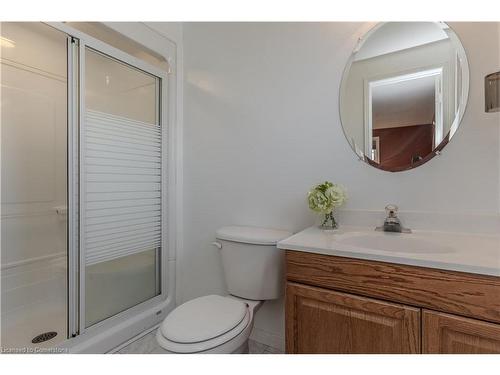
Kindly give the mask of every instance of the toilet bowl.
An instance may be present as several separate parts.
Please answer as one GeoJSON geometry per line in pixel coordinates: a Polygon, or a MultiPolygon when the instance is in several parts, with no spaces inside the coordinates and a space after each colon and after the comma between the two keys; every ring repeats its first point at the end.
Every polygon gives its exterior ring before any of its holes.
{"type": "Polygon", "coordinates": [[[277,242],[292,235],[289,231],[251,227],[231,226],[219,229],[216,234],[217,241],[213,243],[220,249],[225,278],[229,294],[225,296],[209,295],[193,299],[175,308],[165,319],[158,329],[156,335],[157,342],[168,353],[198,354],[205,353],[248,353],[248,339],[252,330],[255,314],[265,300],[277,299],[282,295],[284,282],[283,277],[284,252],[276,247],[277,242]]]}
{"type": "Polygon", "coordinates": [[[158,330],[156,337],[159,344],[167,353],[189,354],[222,353],[248,353],[248,339],[253,327],[254,315],[261,305],[262,301],[254,301],[230,296],[209,295],[192,300],[180,306],[167,317],[158,330]]]}

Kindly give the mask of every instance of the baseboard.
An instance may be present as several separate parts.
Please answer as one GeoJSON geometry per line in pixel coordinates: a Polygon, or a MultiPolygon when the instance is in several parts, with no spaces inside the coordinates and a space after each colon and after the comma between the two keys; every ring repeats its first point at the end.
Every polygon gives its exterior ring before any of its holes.
{"type": "Polygon", "coordinates": [[[254,327],[251,333],[250,338],[251,339],[258,342],[280,350],[281,351],[285,351],[285,342],[284,338],[280,335],[273,332],[266,331],[256,327],[254,327]]]}

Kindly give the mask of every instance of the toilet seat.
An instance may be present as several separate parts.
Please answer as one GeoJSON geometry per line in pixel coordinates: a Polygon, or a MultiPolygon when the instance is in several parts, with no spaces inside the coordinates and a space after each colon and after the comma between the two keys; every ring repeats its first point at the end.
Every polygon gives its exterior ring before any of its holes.
{"type": "Polygon", "coordinates": [[[157,333],[157,339],[160,345],[168,351],[176,353],[193,353],[206,351],[228,342],[236,337],[251,323],[252,315],[247,304],[234,298],[215,295],[209,295],[189,301],[178,307],[165,319],[157,333]]]}

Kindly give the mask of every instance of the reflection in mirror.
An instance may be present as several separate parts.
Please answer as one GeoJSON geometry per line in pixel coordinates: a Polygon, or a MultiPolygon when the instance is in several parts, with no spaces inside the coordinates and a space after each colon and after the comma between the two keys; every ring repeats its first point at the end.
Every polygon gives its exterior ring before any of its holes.
{"type": "Polygon", "coordinates": [[[455,33],[445,23],[421,22],[390,22],[378,25],[362,38],[352,55],[344,73],[340,96],[340,106],[343,129],[350,144],[359,157],[375,167],[390,171],[401,171],[416,167],[431,159],[447,144],[456,131],[464,112],[468,93],[468,66],[464,49],[455,33]]]}

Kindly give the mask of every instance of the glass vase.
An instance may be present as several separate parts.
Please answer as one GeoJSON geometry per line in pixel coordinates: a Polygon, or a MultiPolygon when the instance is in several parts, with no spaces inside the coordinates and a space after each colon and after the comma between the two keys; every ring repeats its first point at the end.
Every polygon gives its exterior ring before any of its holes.
{"type": "Polygon", "coordinates": [[[332,212],[328,213],[325,214],[322,222],[319,227],[321,229],[326,231],[330,231],[338,229],[338,224],[335,219],[333,214],[333,210],[332,212]]]}

